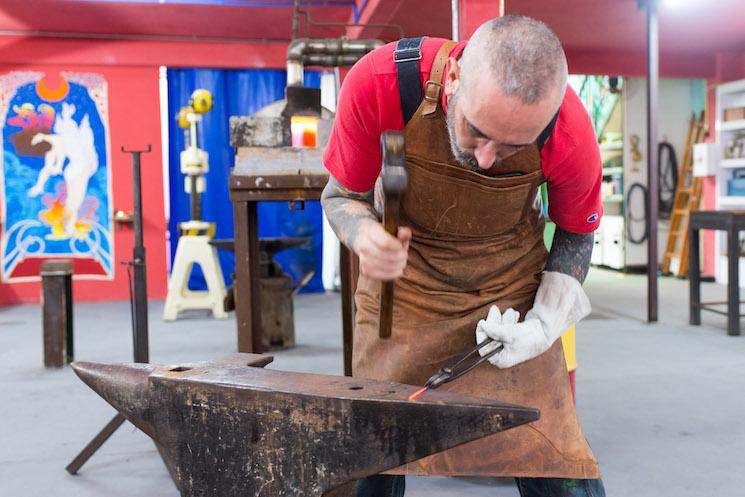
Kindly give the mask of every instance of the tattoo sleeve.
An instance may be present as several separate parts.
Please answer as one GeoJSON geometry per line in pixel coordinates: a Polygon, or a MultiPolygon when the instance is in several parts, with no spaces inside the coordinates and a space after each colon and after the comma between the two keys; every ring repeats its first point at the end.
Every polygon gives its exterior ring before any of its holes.
{"type": "Polygon", "coordinates": [[[341,242],[353,250],[361,222],[369,220],[378,221],[374,206],[374,195],[373,190],[361,193],[351,191],[342,185],[331,176],[321,196],[322,206],[332,228],[341,242]]]}
{"type": "Polygon", "coordinates": [[[578,234],[565,231],[557,227],[547,263],[546,270],[560,272],[572,276],[582,284],[585,279],[589,269],[591,256],[594,244],[594,237],[593,233],[585,234],[578,234]]]}

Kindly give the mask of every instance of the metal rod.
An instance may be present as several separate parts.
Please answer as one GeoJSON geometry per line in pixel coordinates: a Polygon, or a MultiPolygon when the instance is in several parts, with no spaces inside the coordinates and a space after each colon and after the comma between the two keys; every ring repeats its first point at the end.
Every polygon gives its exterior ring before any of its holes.
{"type": "Polygon", "coordinates": [[[299,23],[298,19],[300,10],[300,0],[294,0],[294,10],[292,22],[292,38],[293,40],[297,38],[298,29],[299,23]]]}
{"type": "Polygon", "coordinates": [[[347,27],[370,28],[392,28],[398,30],[400,39],[404,37],[404,29],[400,24],[390,23],[353,23],[331,22],[324,22],[314,21],[312,18],[310,8],[306,11],[300,10],[299,14],[304,15],[306,19],[306,34],[309,30],[309,26],[330,27],[347,27]]]}
{"type": "Polygon", "coordinates": [[[451,24],[452,32],[452,40],[459,41],[459,0],[451,0],[451,16],[452,26],[451,24]]]}
{"type": "Polygon", "coordinates": [[[201,211],[201,193],[198,191],[197,184],[199,177],[197,176],[189,176],[188,178],[190,182],[190,213],[191,211],[190,219],[198,221],[202,220],[201,211]]]}
{"type": "Polygon", "coordinates": [[[648,138],[647,142],[648,172],[648,204],[647,208],[648,216],[647,264],[648,278],[648,323],[658,322],[658,249],[657,245],[658,237],[658,210],[659,204],[657,148],[658,144],[658,97],[659,75],[659,49],[657,0],[648,0],[646,4],[647,14],[647,52],[648,57],[647,80],[647,126],[648,138]]]}
{"type": "Polygon", "coordinates": [[[69,474],[75,475],[79,470],[119,427],[125,420],[124,416],[119,413],[117,413],[111,421],[96,435],[66,468],[69,474]]]}

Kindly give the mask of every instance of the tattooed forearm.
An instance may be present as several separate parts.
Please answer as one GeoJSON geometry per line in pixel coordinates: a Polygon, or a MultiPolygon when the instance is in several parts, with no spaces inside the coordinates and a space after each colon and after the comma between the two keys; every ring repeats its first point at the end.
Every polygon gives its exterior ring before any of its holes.
{"type": "Polygon", "coordinates": [[[342,243],[354,250],[354,243],[362,222],[371,220],[378,221],[373,205],[373,190],[362,193],[352,192],[330,176],[329,181],[322,194],[321,200],[322,206],[332,228],[342,243]]]}
{"type": "Polygon", "coordinates": [[[560,272],[576,278],[581,284],[585,279],[589,269],[594,237],[593,233],[585,234],[578,234],[565,231],[557,227],[553,240],[552,246],[547,263],[546,270],[560,272]]]}

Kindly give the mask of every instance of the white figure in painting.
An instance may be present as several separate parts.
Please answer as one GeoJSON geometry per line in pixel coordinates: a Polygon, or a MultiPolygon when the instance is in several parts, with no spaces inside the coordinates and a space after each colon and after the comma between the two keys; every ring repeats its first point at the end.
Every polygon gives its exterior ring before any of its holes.
{"type": "Polygon", "coordinates": [[[28,192],[29,197],[35,197],[42,193],[46,182],[50,176],[63,174],[66,188],[65,213],[65,233],[72,237],[75,233],[75,224],[86,194],[89,180],[98,168],[98,158],[95,148],[93,132],[89,121],[89,117],[86,113],[79,124],[72,118],[77,108],[72,104],[62,103],[62,113],[56,117],[53,128],[54,134],[38,133],[32,139],[32,144],[47,142],[52,148],[45,154],[44,165],[38,176],[37,182],[28,192]]]}

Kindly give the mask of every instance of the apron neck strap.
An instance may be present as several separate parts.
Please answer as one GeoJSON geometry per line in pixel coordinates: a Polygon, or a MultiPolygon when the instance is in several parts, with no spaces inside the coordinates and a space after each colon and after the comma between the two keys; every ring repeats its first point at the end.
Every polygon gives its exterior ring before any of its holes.
{"type": "Polygon", "coordinates": [[[439,49],[434,60],[429,79],[425,84],[424,91],[424,100],[422,104],[422,116],[428,116],[434,114],[437,109],[440,102],[443,89],[442,80],[443,74],[450,52],[457,43],[454,41],[446,41],[439,49]]]}

